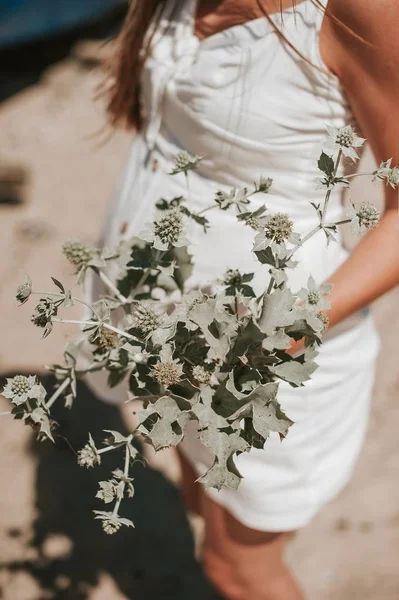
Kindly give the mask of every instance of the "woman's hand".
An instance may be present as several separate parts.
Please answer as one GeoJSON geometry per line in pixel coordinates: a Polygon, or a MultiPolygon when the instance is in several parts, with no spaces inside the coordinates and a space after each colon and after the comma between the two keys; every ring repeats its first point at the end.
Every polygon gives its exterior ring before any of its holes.
{"type": "MultiPolygon", "coordinates": [[[[341,21],[341,25],[328,18],[324,19],[320,40],[320,49],[324,62],[339,79],[347,97],[354,116],[360,129],[359,133],[368,140],[378,165],[392,156],[392,164],[397,165],[399,161],[399,45],[397,31],[399,8],[397,0],[363,0],[329,0],[328,11],[341,21]]],[[[348,258],[326,282],[334,285],[330,297],[332,308],[327,313],[331,325],[336,324],[390,290],[399,283],[398,191],[386,185],[385,190],[385,211],[378,226],[363,236],[348,258]]]]}

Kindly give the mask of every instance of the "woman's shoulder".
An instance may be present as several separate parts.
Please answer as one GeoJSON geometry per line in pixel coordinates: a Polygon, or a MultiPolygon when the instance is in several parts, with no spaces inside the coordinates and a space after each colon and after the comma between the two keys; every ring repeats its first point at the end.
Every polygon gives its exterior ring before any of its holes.
{"type": "Polygon", "coordinates": [[[341,31],[342,38],[346,29],[346,34],[351,33],[359,36],[369,43],[374,43],[376,40],[384,38],[388,30],[397,33],[397,26],[399,14],[399,3],[395,0],[380,0],[376,3],[375,0],[329,0],[327,7],[328,12],[336,19],[341,22],[341,29],[336,22],[336,30],[337,34],[341,31]]]}
{"type": "Polygon", "coordinates": [[[397,35],[397,31],[399,16],[399,4],[397,0],[381,0],[377,3],[373,0],[329,0],[327,7],[327,13],[330,18],[325,19],[324,36],[324,52],[326,56],[326,61],[334,72],[341,78],[358,69],[372,75],[384,65],[384,70],[392,68],[397,72],[399,57],[399,45],[397,35]]]}

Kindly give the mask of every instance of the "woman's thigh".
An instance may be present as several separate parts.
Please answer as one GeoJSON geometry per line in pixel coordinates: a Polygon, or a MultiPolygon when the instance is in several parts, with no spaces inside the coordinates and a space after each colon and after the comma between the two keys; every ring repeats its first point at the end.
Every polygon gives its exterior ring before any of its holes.
{"type": "Polygon", "coordinates": [[[177,453],[179,460],[181,471],[181,486],[180,488],[184,504],[187,510],[195,514],[202,516],[202,505],[204,492],[201,484],[196,481],[198,477],[194,469],[189,461],[185,456],[181,450],[177,446],[177,453]]]}
{"type": "Polygon", "coordinates": [[[205,532],[202,556],[204,567],[207,575],[218,590],[229,600],[302,600],[302,594],[284,562],[283,555],[287,543],[292,537],[295,532],[267,532],[255,530],[247,527],[233,517],[229,512],[203,493],[202,500],[202,513],[205,520],[205,532]]]}
{"type": "Polygon", "coordinates": [[[197,475],[191,464],[180,450],[178,452],[182,473],[182,482],[181,489],[184,503],[188,510],[203,517],[205,524],[204,542],[201,554],[206,574],[218,590],[229,600],[254,600],[258,598],[285,600],[301,600],[302,597],[296,584],[283,562],[283,550],[294,532],[269,533],[248,528],[236,519],[220,505],[216,503],[204,493],[202,485],[196,481],[197,475]]]}

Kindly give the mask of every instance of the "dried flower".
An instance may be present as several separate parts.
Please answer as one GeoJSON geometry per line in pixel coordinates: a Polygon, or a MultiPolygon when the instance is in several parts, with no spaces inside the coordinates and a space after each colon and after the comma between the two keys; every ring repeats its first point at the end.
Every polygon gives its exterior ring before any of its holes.
{"type": "Polygon", "coordinates": [[[269,190],[272,185],[273,181],[271,178],[261,176],[258,183],[256,184],[255,185],[256,191],[264,193],[268,193],[269,190]]]}
{"type": "Polygon", "coordinates": [[[189,153],[185,151],[180,151],[174,158],[174,169],[169,173],[172,175],[182,172],[186,174],[187,171],[196,169],[198,165],[203,158],[204,157],[198,156],[192,157],[189,153]]]}
{"type": "Polygon", "coordinates": [[[278,212],[268,218],[265,228],[266,235],[277,243],[281,243],[288,240],[293,232],[293,221],[290,219],[288,214],[278,212]]]}
{"type": "Polygon", "coordinates": [[[382,162],[377,170],[373,172],[373,176],[372,181],[375,181],[377,179],[384,180],[386,181],[386,185],[390,185],[394,190],[399,184],[399,167],[391,167],[392,157],[388,161],[382,162]]]}
{"type": "Polygon", "coordinates": [[[160,385],[167,387],[176,384],[180,381],[183,371],[182,365],[178,361],[170,360],[165,362],[161,361],[155,364],[151,372],[151,374],[160,385]]]}
{"type": "Polygon", "coordinates": [[[354,204],[350,203],[346,210],[346,215],[351,219],[350,226],[352,232],[360,236],[366,229],[367,231],[376,227],[380,218],[380,212],[375,205],[369,202],[362,202],[358,208],[355,208],[354,204]]]}
{"type": "Polygon", "coordinates": [[[157,314],[151,307],[142,303],[138,303],[134,305],[133,321],[132,326],[140,330],[144,335],[149,335],[156,331],[160,327],[162,326],[162,319],[161,315],[157,314]]]}
{"type": "Polygon", "coordinates": [[[334,157],[341,150],[344,156],[348,157],[355,161],[358,159],[356,148],[362,146],[366,139],[357,136],[352,126],[348,125],[347,126],[339,128],[327,126],[327,129],[329,136],[327,141],[324,145],[324,149],[328,154],[331,153],[334,157]]]}
{"type": "Polygon", "coordinates": [[[111,512],[101,511],[94,510],[95,518],[102,520],[102,525],[104,532],[111,535],[117,532],[122,526],[122,525],[134,527],[134,524],[129,519],[123,518],[116,514],[115,515],[111,512]]]}
{"type": "Polygon", "coordinates": [[[329,302],[323,298],[324,295],[329,294],[333,286],[329,284],[324,283],[319,286],[316,285],[314,278],[310,275],[308,279],[307,285],[307,289],[303,288],[298,292],[297,296],[303,300],[306,307],[313,310],[324,309],[328,309],[332,307],[329,302]]]}
{"type": "Polygon", "coordinates": [[[43,298],[35,307],[31,317],[31,321],[37,326],[41,328],[45,328],[49,324],[51,324],[51,318],[57,315],[58,310],[53,301],[49,298],[43,298]]]}
{"type": "Polygon", "coordinates": [[[24,304],[29,298],[32,292],[32,282],[29,276],[25,275],[25,281],[21,284],[18,286],[15,298],[19,304],[20,305],[24,304]]]}
{"type": "Polygon", "coordinates": [[[242,282],[242,276],[239,270],[233,269],[228,269],[225,274],[223,280],[224,285],[235,287],[241,286],[242,282]]]}
{"type": "Polygon", "coordinates": [[[101,464],[101,459],[97,449],[91,435],[89,433],[89,441],[82,449],[78,451],[78,464],[83,467],[90,468],[97,464],[101,464]]]}
{"type": "Polygon", "coordinates": [[[41,403],[44,399],[46,394],[46,390],[41,384],[37,383],[37,380],[35,376],[29,376],[17,375],[12,378],[7,378],[7,383],[3,390],[2,395],[6,398],[10,399],[15,406],[18,406],[30,399],[36,399],[41,403]]]}
{"type": "Polygon", "coordinates": [[[102,327],[98,329],[88,337],[88,341],[94,345],[100,350],[105,352],[106,351],[111,350],[117,347],[119,342],[119,337],[117,333],[105,327],[102,327]]]}
{"type": "Polygon", "coordinates": [[[78,241],[71,241],[65,243],[62,248],[64,254],[68,261],[76,267],[77,274],[81,269],[86,267],[90,261],[94,258],[96,251],[95,249],[89,246],[78,241]]]}
{"type": "Polygon", "coordinates": [[[192,374],[195,380],[199,383],[205,384],[209,384],[211,380],[212,374],[208,371],[207,371],[200,365],[196,365],[192,370],[192,374]]]}
{"type": "Polygon", "coordinates": [[[151,224],[147,224],[146,228],[140,233],[138,237],[143,240],[153,244],[154,248],[163,251],[168,250],[170,246],[179,247],[185,246],[188,242],[184,235],[184,216],[182,211],[178,208],[173,208],[164,211],[160,211],[158,218],[151,224]]]}

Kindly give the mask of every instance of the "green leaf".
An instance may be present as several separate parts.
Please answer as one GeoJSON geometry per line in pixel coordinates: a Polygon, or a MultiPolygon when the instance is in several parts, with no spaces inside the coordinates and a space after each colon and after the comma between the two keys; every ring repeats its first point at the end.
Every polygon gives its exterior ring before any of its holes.
{"type": "Polygon", "coordinates": [[[249,451],[250,447],[248,443],[241,437],[239,432],[235,431],[228,433],[217,431],[211,428],[200,432],[200,439],[215,455],[215,459],[212,466],[199,480],[204,484],[205,488],[213,487],[219,490],[225,485],[233,489],[238,489],[242,477],[235,465],[233,459],[233,454],[249,451]]]}
{"type": "Polygon", "coordinates": [[[65,293],[65,289],[63,285],[60,281],[53,277],[51,277],[51,278],[55,285],[59,288],[62,293],[65,293]]]}
{"type": "Polygon", "coordinates": [[[289,383],[294,387],[298,387],[303,386],[303,383],[311,378],[311,376],[318,367],[318,366],[315,362],[311,361],[303,363],[293,359],[276,366],[270,366],[269,368],[271,372],[275,374],[280,378],[289,383]]]}
{"type": "Polygon", "coordinates": [[[237,362],[238,357],[244,356],[250,347],[261,343],[265,336],[251,318],[244,326],[240,326],[237,333],[237,337],[227,356],[227,360],[229,364],[233,364],[237,362]]]}
{"type": "Polygon", "coordinates": [[[285,415],[281,409],[279,404],[275,398],[277,392],[278,384],[274,383],[270,383],[263,386],[259,386],[251,395],[251,400],[245,404],[242,408],[229,418],[229,421],[251,417],[254,430],[266,441],[272,431],[279,434],[281,440],[286,436],[289,429],[294,422],[285,415]],[[269,389],[266,386],[274,386],[269,389]]]}
{"type": "Polygon", "coordinates": [[[274,335],[268,337],[263,341],[262,345],[264,349],[272,352],[275,349],[284,350],[290,347],[291,343],[291,337],[285,333],[283,329],[279,329],[274,335]]]}
{"type": "Polygon", "coordinates": [[[254,253],[262,264],[268,264],[274,267],[277,267],[277,261],[273,251],[269,245],[268,247],[263,250],[255,251],[254,253]]]}
{"type": "Polygon", "coordinates": [[[272,335],[277,327],[290,324],[294,321],[292,320],[290,314],[291,309],[295,302],[295,297],[289,289],[278,289],[269,295],[265,294],[263,300],[262,312],[259,321],[259,328],[268,335],[272,335]]]}
{"type": "Polygon", "coordinates": [[[109,443],[109,445],[125,445],[129,442],[129,438],[125,436],[123,436],[120,432],[112,430],[108,430],[104,429],[103,431],[110,434],[109,443]]]}
{"type": "Polygon", "coordinates": [[[318,161],[318,168],[329,177],[333,175],[334,170],[335,166],[333,159],[325,153],[323,151],[318,161]]]}
{"type": "Polygon", "coordinates": [[[155,450],[159,450],[167,447],[171,445],[177,445],[182,439],[184,435],[184,430],[188,422],[195,417],[190,411],[182,411],[175,399],[169,396],[164,396],[151,405],[146,409],[139,412],[139,425],[138,430],[144,433],[150,440],[155,450]],[[155,423],[151,426],[151,418],[155,419],[155,423]]]}

